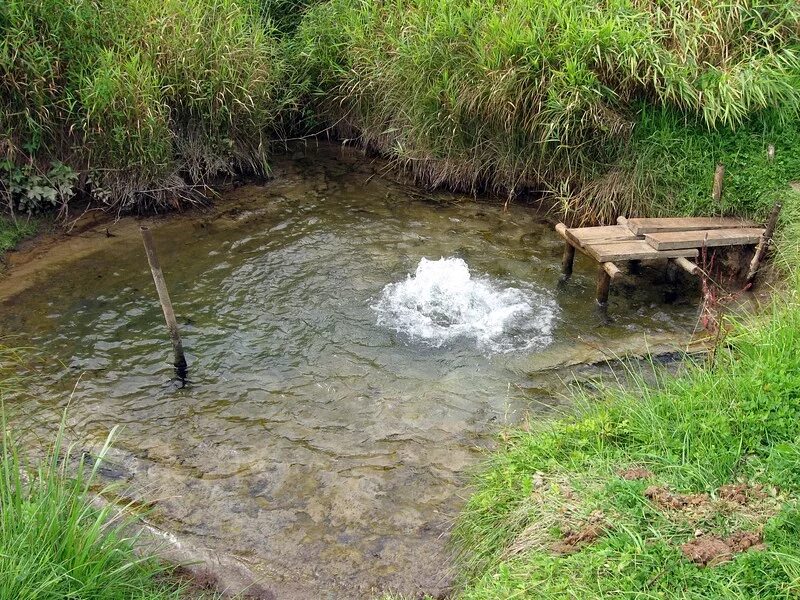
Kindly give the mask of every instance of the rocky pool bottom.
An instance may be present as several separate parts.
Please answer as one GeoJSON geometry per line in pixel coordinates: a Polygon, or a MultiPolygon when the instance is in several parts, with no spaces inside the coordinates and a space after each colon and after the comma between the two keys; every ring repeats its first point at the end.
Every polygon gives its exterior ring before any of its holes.
{"type": "Polygon", "coordinates": [[[229,192],[210,208],[150,221],[189,356],[190,384],[183,389],[171,383],[170,348],[135,220],[89,226],[64,241],[40,247],[17,261],[0,285],[0,331],[8,344],[27,347],[34,377],[26,393],[9,404],[16,427],[34,430],[45,440],[68,403],[69,436],[90,451],[99,446],[113,426],[121,426],[104,477],[120,482],[122,495],[153,507],[156,526],[228,569],[237,564],[277,598],[371,598],[383,591],[441,594],[452,584],[447,534],[468,491],[469,475],[502,427],[529,419],[537,421],[569,409],[568,388],[575,382],[616,377],[611,369],[593,364],[627,354],[685,346],[697,323],[697,294],[677,293],[659,268],[645,269],[648,285],[614,285],[607,320],[594,310],[594,265],[579,259],[571,282],[558,285],[562,243],[542,216],[529,207],[497,205],[454,194],[425,194],[382,177],[387,166],[325,147],[302,158],[277,162],[274,181],[229,192]]]}

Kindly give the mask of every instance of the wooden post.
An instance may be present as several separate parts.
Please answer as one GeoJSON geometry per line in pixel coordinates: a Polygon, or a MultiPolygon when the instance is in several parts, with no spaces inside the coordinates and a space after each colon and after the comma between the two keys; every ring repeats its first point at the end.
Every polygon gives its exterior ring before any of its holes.
{"type": "Polygon", "coordinates": [[[782,204],[778,202],[773,207],[765,230],[759,241],[754,255],[749,268],[746,281],[750,284],[754,280],[759,268],[761,260],[762,260],[774,233],[777,223],[779,214],[782,208],[782,204]]]}
{"type": "Polygon", "coordinates": [[[598,271],[596,296],[597,302],[600,306],[605,306],[608,302],[611,279],[611,275],[607,271],[603,263],[601,264],[598,271]]]}
{"type": "Polygon", "coordinates": [[[612,262],[604,262],[601,266],[606,272],[610,277],[613,280],[621,276],[622,274],[621,270],[612,262]]]}
{"type": "Polygon", "coordinates": [[[572,275],[575,252],[575,248],[569,240],[566,233],[567,229],[563,223],[558,223],[555,228],[558,233],[565,239],[565,245],[562,260],[562,271],[563,275],[562,280],[566,280],[572,275]]]}
{"type": "Polygon", "coordinates": [[[722,198],[723,190],[723,186],[725,171],[725,166],[719,163],[716,167],[712,191],[712,198],[716,203],[720,203],[722,198]]]}
{"type": "Polygon", "coordinates": [[[573,266],[575,254],[575,249],[569,241],[565,241],[565,245],[564,252],[562,259],[562,271],[564,278],[569,278],[572,274],[573,270],[573,266]]]}
{"type": "Polygon", "coordinates": [[[164,277],[157,256],[151,231],[143,225],[140,229],[147,257],[158,295],[174,351],[174,364],[176,375],[185,382],[188,369],[180,337],[177,323],[164,277]]]}

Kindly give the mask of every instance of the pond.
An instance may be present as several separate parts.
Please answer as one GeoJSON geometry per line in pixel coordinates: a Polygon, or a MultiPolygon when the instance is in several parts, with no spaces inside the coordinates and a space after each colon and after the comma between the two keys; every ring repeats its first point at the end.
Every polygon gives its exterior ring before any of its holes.
{"type": "Polygon", "coordinates": [[[131,495],[154,504],[160,525],[194,543],[239,558],[281,598],[367,598],[382,590],[441,593],[450,583],[447,533],[468,491],[469,474],[503,425],[549,416],[565,409],[564,386],[584,364],[657,343],[678,344],[688,339],[697,321],[697,295],[677,294],[658,269],[645,269],[643,285],[614,284],[607,321],[594,308],[595,264],[579,258],[571,282],[558,286],[562,243],[539,213],[527,206],[494,204],[452,194],[424,193],[381,176],[387,166],[326,147],[307,156],[277,161],[273,181],[228,192],[213,208],[157,220],[151,224],[188,354],[191,383],[182,389],[171,382],[170,346],[142,246],[132,219],[86,231],[80,252],[57,246],[3,282],[0,329],[10,344],[28,346],[37,376],[24,396],[14,399],[13,412],[52,431],[69,400],[69,434],[92,448],[119,424],[114,462],[105,473],[123,482],[131,495]]]}

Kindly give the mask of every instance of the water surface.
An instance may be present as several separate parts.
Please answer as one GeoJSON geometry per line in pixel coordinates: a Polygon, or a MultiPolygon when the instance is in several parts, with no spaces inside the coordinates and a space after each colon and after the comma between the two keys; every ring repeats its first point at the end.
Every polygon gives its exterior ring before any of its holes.
{"type": "Polygon", "coordinates": [[[191,384],[182,390],[170,383],[168,340],[140,240],[136,236],[97,237],[97,249],[74,261],[56,260],[0,306],[0,331],[32,349],[39,375],[29,394],[14,406],[27,419],[53,427],[70,394],[70,434],[90,445],[99,442],[115,424],[123,426],[116,443],[119,462],[109,473],[127,482],[135,496],[156,500],[157,515],[166,526],[199,544],[241,557],[282,598],[361,598],[385,589],[439,592],[450,582],[445,536],[466,492],[467,473],[502,424],[546,416],[557,410],[573,363],[610,352],[643,335],[684,340],[695,326],[697,298],[683,290],[680,303],[657,269],[644,271],[646,285],[614,284],[610,305],[611,323],[598,317],[593,300],[595,265],[579,257],[570,285],[558,287],[561,240],[532,208],[512,205],[508,208],[450,194],[424,194],[380,177],[381,166],[328,151],[276,165],[275,181],[230,192],[213,210],[162,220],[153,231],[189,356],[191,384]]]}

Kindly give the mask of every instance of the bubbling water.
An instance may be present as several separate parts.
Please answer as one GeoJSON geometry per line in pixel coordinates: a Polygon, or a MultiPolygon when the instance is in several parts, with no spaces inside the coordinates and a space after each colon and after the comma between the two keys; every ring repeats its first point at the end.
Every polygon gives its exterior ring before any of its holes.
{"type": "Polygon", "coordinates": [[[552,343],[552,333],[559,307],[551,296],[522,284],[518,287],[504,286],[486,277],[473,277],[465,260],[451,257],[438,260],[421,259],[414,274],[408,276],[406,280],[385,285],[377,302],[372,306],[378,316],[378,325],[393,329],[409,340],[437,347],[459,340],[470,340],[483,350],[500,353],[522,350],[541,349],[552,343]]]}

